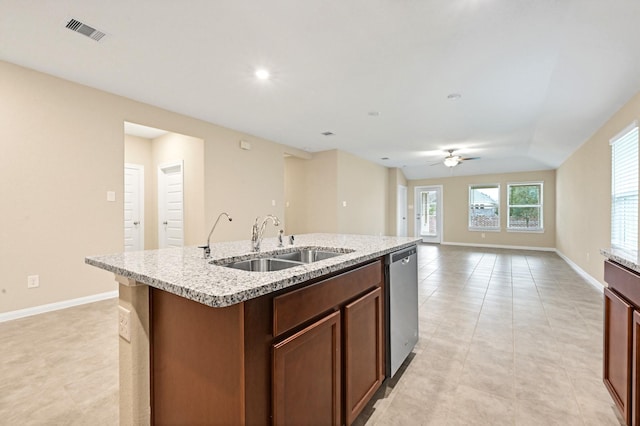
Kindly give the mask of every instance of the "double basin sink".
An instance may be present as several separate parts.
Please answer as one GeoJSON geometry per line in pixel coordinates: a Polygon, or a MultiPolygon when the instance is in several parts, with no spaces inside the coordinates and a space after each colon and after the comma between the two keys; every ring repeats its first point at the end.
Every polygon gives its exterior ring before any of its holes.
{"type": "Polygon", "coordinates": [[[335,251],[324,248],[301,248],[293,251],[281,252],[270,254],[262,254],[267,257],[252,258],[235,262],[213,261],[211,263],[235,269],[253,272],[264,272],[277,271],[335,257],[352,251],[354,250],[344,251],[335,251]]]}

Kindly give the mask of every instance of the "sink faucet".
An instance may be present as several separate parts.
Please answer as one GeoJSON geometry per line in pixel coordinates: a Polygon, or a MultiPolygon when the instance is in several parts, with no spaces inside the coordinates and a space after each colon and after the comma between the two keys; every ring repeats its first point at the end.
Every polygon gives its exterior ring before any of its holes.
{"type": "Polygon", "coordinates": [[[204,250],[204,258],[207,259],[210,257],[210,240],[211,236],[215,229],[218,223],[218,222],[223,215],[227,217],[229,222],[233,221],[232,220],[232,219],[226,212],[222,212],[217,218],[208,236],[207,240],[207,244],[204,246],[199,246],[199,248],[203,248],[204,250]]]}
{"type": "Polygon", "coordinates": [[[258,223],[261,217],[256,217],[255,223],[252,227],[252,236],[251,240],[252,246],[252,251],[257,252],[260,250],[260,247],[267,221],[271,219],[276,227],[280,225],[279,219],[275,216],[271,215],[267,215],[262,221],[259,226],[258,223]]]}

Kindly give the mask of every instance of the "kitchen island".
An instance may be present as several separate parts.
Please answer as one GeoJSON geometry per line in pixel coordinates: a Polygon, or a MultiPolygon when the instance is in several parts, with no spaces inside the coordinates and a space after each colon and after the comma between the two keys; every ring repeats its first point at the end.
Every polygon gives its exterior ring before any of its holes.
{"type": "Polygon", "coordinates": [[[251,253],[249,240],[211,245],[211,259],[204,259],[202,250],[195,247],[177,248],[88,257],[85,262],[114,273],[120,285],[120,424],[179,423],[235,424],[299,424],[311,419],[320,424],[351,424],[384,380],[385,346],[384,296],[385,292],[384,255],[414,245],[421,240],[414,238],[324,234],[297,235],[295,245],[278,248],[276,238],[264,240],[261,253],[251,253]],[[305,249],[318,249],[339,254],[332,257],[275,271],[255,272],[224,266],[256,257],[263,259],[305,249]]]}

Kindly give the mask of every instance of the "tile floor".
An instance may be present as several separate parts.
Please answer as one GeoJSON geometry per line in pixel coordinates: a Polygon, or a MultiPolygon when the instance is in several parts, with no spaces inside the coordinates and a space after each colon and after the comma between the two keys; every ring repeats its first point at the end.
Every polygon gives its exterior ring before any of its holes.
{"type": "MultiPolygon", "coordinates": [[[[554,253],[424,245],[419,250],[420,342],[396,377],[386,383],[355,423],[363,425],[620,425],[612,401],[601,382],[602,356],[602,294],[571,269],[554,253]]],[[[116,425],[118,421],[117,346],[117,301],[109,300],[0,324],[0,425],[116,425]]]]}
{"type": "Polygon", "coordinates": [[[422,245],[419,251],[419,291],[420,339],[413,355],[396,377],[386,383],[358,420],[358,424],[379,425],[621,425],[613,403],[602,382],[602,293],[582,278],[554,253],[533,251],[484,249],[450,246],[422,245]]]}

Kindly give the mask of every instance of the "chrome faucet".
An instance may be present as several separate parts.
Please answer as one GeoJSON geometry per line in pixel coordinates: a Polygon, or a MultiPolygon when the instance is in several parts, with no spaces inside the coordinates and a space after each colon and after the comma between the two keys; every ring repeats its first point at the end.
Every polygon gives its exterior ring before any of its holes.
{"type": "Polygon", "coordinates": [[[223,215],[227,217],[229,222],[233,221],[232,220],[232,219],[226,212],[222,212],[217,218],[208,236],[207,240],[207,244],[204,246],[199,246],[199,247],[204,249],[204,258],[207,259],[210,257],[210,240],[211,236],[215,229],[220,219],[223,215]]]}
{"type": "Polygon", "coordinates": [[[260,247],[267,221],[271,219],[276,227],[280,225],[279,219],[275,216],[271,215],[267,215],[262,221],[259,226],[258,223],[261,217],[256,217],[255,223],[252,227],[252,236],[251,240],[252,246],[252,251],[257,252],[260,250],[260,247]]]}

